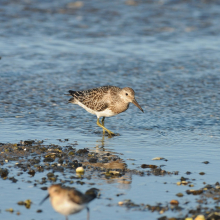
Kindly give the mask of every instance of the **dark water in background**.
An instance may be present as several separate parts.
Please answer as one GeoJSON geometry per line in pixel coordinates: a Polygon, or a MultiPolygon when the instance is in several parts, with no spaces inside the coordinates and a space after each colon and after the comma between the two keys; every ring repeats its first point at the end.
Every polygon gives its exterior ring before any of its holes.
{"type": "MultiPolygon", "coordinates": [[[[79,143],[79,148],[87,147],[92,148],[100,144],[101,130],[96,124],[96,117],[75,105],[67,105],[68,97],[63,95],[70,89],[81,90],[104,85],[113,85],[121,87],[129,86],[135,90],[138,102],[144,110],[144,114],[132,104],[125,113],[106,119],[106,127],[122,136],[105,140],[105,147],[121,154],[131,168],[140,169],[142,163],[165,164],[168,171],[180,170],[180,175],[169,177],[132,177],[132,184],[127,189],[117,184],[102,184],[103,194],[124,192],[125,196],[113,200],[112,205],[123,199],[131,199],[135,202],[151,203],[171,201],[177,192],[184,192],[189,188],[174,185],[186,171],[191,171],[196,181],[195,189],[202,187],[204,181],[213,184],[219,180],[220,102],[220,48],[220,24],[220,4],[216,1],[174,1],[170,0],[152,1],[137,1],[135,5],[128,5],[129,1],[83,1],[83,7],[75,8],[71,1],[39,1],[35,0],[13,1],[0,0],[0,7],[0,85],[0,142],[16,142],[27,139],[49,139],[48,142],[55,143],[57,138],[68,138],[79,143]],[[150,160],[157,156],[165,157],[169,162],[150,160]],[[207,160],[211,163],[208,166],[201,163],[207,160]],[[202,171],[206,172],[204,176],[198,175],[202,171]],[[126,160],[131,158],[136,161],[126,160]]],[[[106,207],[101,204],[112,203],[103,199],[92,205],[93,216],[97,219],[135,219],[157,218],[159,214],[147,212],[129,212],[120,207],[106,207]]],[[[20,216],[11,215],[3,211],[0,215],[6,218],[24,219],[39,218],[35,211],[30,211],[20,216]]],[[[52,215],[56,218],[60,217],[50,209],[41,214],[40,219],[47,219],[52,215]]],[[[0,201],[2,211],[18,201],[0,201]]],[[[8,197],[16,185],[11,186],[11,191],[7,192],[7,183],[2,182],[2,189],[8,197]]],[[[194,201],[186,196],[178,201],[190,200],[193,207],[194,201]]],[[[36,195],[37,189],[29,189],[27,193],[36,195]]],[[[84,212],[75,217],[85,218],[84,212]]],[[[35,199],[40,200],[44,195],[43,191],[41,197],[35,199]]],[[[171,216],[182,214],[170,213],[171,216]]],[[[45,206],[51,207],[48,202],[45,206]]]]}

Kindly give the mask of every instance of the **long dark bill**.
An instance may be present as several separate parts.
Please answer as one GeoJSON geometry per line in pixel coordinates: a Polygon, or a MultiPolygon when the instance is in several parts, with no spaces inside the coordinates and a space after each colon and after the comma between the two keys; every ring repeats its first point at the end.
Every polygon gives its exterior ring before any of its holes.
{"type": "Polygon", "coordinates": [[[135,99],[131,102],[138,107],[142,112],[144,112],[140,105],[139,105],[135,99]]]}
{"type": "Polygon", "coordinates": [[[50,195],[48,194],[40,203],[39,205],[41,205],[45,200],[49,198],[50,195]]]}

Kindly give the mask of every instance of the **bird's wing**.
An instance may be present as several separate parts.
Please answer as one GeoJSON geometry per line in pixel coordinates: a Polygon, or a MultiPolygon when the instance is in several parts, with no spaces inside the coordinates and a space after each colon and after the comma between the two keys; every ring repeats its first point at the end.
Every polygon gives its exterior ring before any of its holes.
{"type": "Polygon", "coordinates": [[[96,198],[98,195],[100,190],[96,188],[92,188],[88,190],[85,192],[86,199],[87,197],[87,202],[89,202],[96,198]]]}
{"type": "Polygon", "coordinates": [[[73,97],[87,107],[93,110],[98,111],[102,111],[109,107],[109,103],[107,99],[105,99],[106,94],[107,95],[109,88],[108,86],[104,86],[104,87],[97,88],[83,91],[77,91],[79,92],[73,91],[69,91],[69,92],[73,97]]]}
{"type": "Polygon", "coordinates": [[[69,190],[68,196],[69,200],[77,204],[84,204],[86,201],[85,195],[79,191],[74,189],[75,190],[69,190]]]}

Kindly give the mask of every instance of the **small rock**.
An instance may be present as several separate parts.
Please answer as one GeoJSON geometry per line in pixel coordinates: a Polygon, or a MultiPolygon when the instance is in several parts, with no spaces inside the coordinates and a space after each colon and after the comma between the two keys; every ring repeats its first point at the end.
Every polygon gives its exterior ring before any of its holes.
{"type": "Polygon", "coordinates": [[[75,154],[75,152],[71,151],[67,154],[70,156],[74,156],[75,154]]]}
{"type": "Polygon", "coordinates": [[[89,161],[91,163],[97,163],[97,160],[99,159],[95,158],[90,158],[89,161]]]}
{"type": "Polygon", "coordinates": [[[29,209],[32,203],[31,200],[27,199],[29,200],[26,200],[24,201],[25,205],[26,208],[29,209]]]}
{"type": "Polygon", "coordinates": [[[172,205],[178,205],[180,203],[176,200],[171,200],[170,203],[172,205]]]}
{"type": "Polygon", "coordinates": [[[47,190],[49,188],[47,187],[41,187],[41,190],[47,190]]]}
{"type": "Polygon", "coordinates": [[[212,189],[214,187],[212,185],[208,184],[204,187],[208,189],[212,189]]]}
{"type": "Polygon", "coordinates": [[[16,203],[19,205],[25,205],[25,202],[24,201],[20,201],[16,203]]]}
{"type": "Polygon", "coordinates": [[[84,168],[82,167],[78,167],[77,169],[76,167],[76,172],[79,173],[83,173],[84,172],[84,168]]]}
{"type": "Polygon", "coordinates": [[[151,160],[165,160],[165,158],[161,157],[156,157],[151,160]]]}
{"type": "Polygon", "coordinates": [[[181,197],[185,196],[182,194],[184,193],[177,193],[176,196],[181,197]]]}
{"type": "Polygon", "coordinates": [[[203,189],[199,189],[201,190],[186,190],[186,192],[189,196],[189,194],[198,195],[203,193],[203,189]]]}
{"type": "Polygon", "coordinates": [[[108,172],[114,175],[119,175],[121,173],[119,171],[115,171],[111,170],[108,172]]]}
{"type": "Polygon", "coordinates": [[[2,168],[4,169],[0,168],[0,174],[2,178],[3,178],[7,177],[9,173],[8,169],[4,168],[2,168]]]}
{"type": "Polygon", "coordinates": [[[153,165],[143,164],[142,163],[141,168],[153,168],[154,169],[158,167],[159,166],[153,165]]]}
{"type": "Polygon", "coordinates": [[[215,220],[220,219],[220,213],[218,212],[214,212],[210,213],[207,217],[207,220],[215,220]]]}
{"type": "MultiPolygon", "coordinates": [[[[158,218],[158,220],[167,220],[167,217],[165,216],[161,216],[163,217],[158,218]]],[[[161,213],[160,212],[160,214],[161,214],[161,213]]],[[[163,213],[162,212],[162,214],[163,214],[163,213]]]]}
{"type": "Polygon", "coordinates": [[[188,180],[188,178],[182,177],[180,178],[181,182],[184,181],[188,180]]]}
{"type": "Polygon", "coordinates": [[[29,175],[34,176],[35,174],[35,170],[31,169],[28,171],[28,173],[29,175]]]}
{"type": "Polygon", "coordinates": [[[199,215],[194,219],[197,220],[205,220],[205,219],[204,215],[199,215]]]}
{"type": "Polygon", "coordinates": [[[49,172],[47,175],[48,178],[54,177],[54,173],[49,172]]]}
{"type": "Polygon", "coordinates": [[[32,140],[26,140],[28,141],[24,141],[24,145],[29,145],[30,146],[36,141],[32,140]]]}
{"type": "Polygon", "coordinates": [[[88,154],[90,152],[85,148],[83,149],[79,149],[76,153],[80,155],[83,154],[88,154]]]}
{"type": "Polygon", "coordinates": [[[182,186],[183,185],[187,185],[189,183],[186,181],[181,181],[182,186]]]}

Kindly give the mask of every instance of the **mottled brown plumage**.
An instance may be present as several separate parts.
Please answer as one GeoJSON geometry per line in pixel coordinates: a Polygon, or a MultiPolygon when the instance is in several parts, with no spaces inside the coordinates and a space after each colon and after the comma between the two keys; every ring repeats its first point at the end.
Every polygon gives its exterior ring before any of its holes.
{"type": "Polygon", "coordinates": [[[82,104],[91,109],[98,112],[103,111],[108,108],[111,103],[116,101],[118,95],[117,94],[121,89],[117,87],[113,86],[105,86],[97,88],[81,91],[75,91],[77,92],[70,90],[69,93],[74,97],[68,101],[74,104],[77,104],[77,101],[81,102],[82,104]]]}
{"type": "Polygon", "coordinates": [[[122,89],[118,87],[112,86],[105,86],[97,88],[81,91],[75,91],[69,90],[69,94],[74,97],[72,97],[69,101],[71,103],[80,105],[82,107],[92,114],[94,114],[98,117],[97,123],[99,126],[103,128],[103,134],[105,129],[110,135],[113,134],[113,133],[104,127],[104,121],[105,117],[110,117],[118,114],[127,110],[131,101],[134,104],[143,112],[143,110],[140,106],[135,99],[135,95],[134,90],[128,87],[126,87],[122,89]],[[99,122],[99,118],[103,116],[102,125],[99,122]]]}

